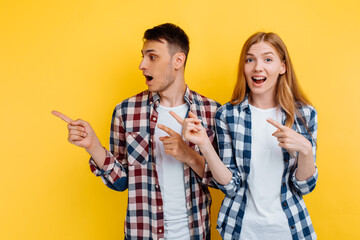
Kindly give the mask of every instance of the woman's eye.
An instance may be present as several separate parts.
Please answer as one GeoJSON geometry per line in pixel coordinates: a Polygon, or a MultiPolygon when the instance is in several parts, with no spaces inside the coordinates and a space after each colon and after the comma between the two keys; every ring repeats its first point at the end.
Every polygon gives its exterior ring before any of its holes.
{"type": "Polygon", "coordinates": [[[155,56],[150,56],[150,59],[153,60],[157,57],[155,56]]]}
{"type": "Polygon", "coordinates": [[[253,59],[249,58],[250,59],[246,59],[245,63],[246,61],[246,63],[253,62],[253,59]]]}
{"type": "Polygon", "coordinates": [[[266,58],[265,61],[267,62],[271,62],[273,60],[270,58],[266,58]]]}

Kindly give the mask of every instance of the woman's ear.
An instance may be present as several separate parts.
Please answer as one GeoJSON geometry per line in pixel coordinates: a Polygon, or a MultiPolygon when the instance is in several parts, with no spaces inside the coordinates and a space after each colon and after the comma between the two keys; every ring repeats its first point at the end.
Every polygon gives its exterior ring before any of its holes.
{"type": "Polygon", "coordinates": [[[286,66],[285,59],[282,63],[282,68],[280,72],[280,75],[284,74],[285,72],[286,74],[286,66]]]}

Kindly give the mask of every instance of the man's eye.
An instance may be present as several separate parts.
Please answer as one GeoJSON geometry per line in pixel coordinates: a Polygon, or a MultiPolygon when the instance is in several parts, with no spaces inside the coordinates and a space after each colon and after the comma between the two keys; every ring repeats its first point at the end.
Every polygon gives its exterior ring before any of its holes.
{"type": "Polygon", "coordinates": [[[151,61],[152,60],[156,59],[156,56],[150,56],[151,61]]]}

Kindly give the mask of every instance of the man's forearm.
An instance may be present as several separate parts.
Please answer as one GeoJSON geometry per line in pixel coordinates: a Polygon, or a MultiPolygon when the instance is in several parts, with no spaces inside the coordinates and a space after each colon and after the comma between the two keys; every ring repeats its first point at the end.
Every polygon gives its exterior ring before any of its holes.
{"type": "Polygon", "coordinates": [[[195,150],[191,149],[191,156],[187,162],[187,163],[192,169],[199,177],[203,177],[204,176],[205,166],[205,161],[204,157],[203,157],[198,153],[195,150]]]}
{"type": "Polygon", "coordinates": [[[87,149],[86,150],[91,156],[94,160],[97,166],[101,169],[103,168],[106,157],[106,152],[105,148],[104,148],[100,145],[87,149]]]}

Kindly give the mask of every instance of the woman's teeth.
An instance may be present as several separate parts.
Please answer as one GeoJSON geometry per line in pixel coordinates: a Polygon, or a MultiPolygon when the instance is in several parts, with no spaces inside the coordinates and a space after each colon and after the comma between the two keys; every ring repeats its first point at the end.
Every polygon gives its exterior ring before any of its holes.
{"type": "Polygon", "coordinates": [[[252,80],[256,83],[258,84],[263,83],[266,79],[266,77],[252,77],[252,80]]]}

